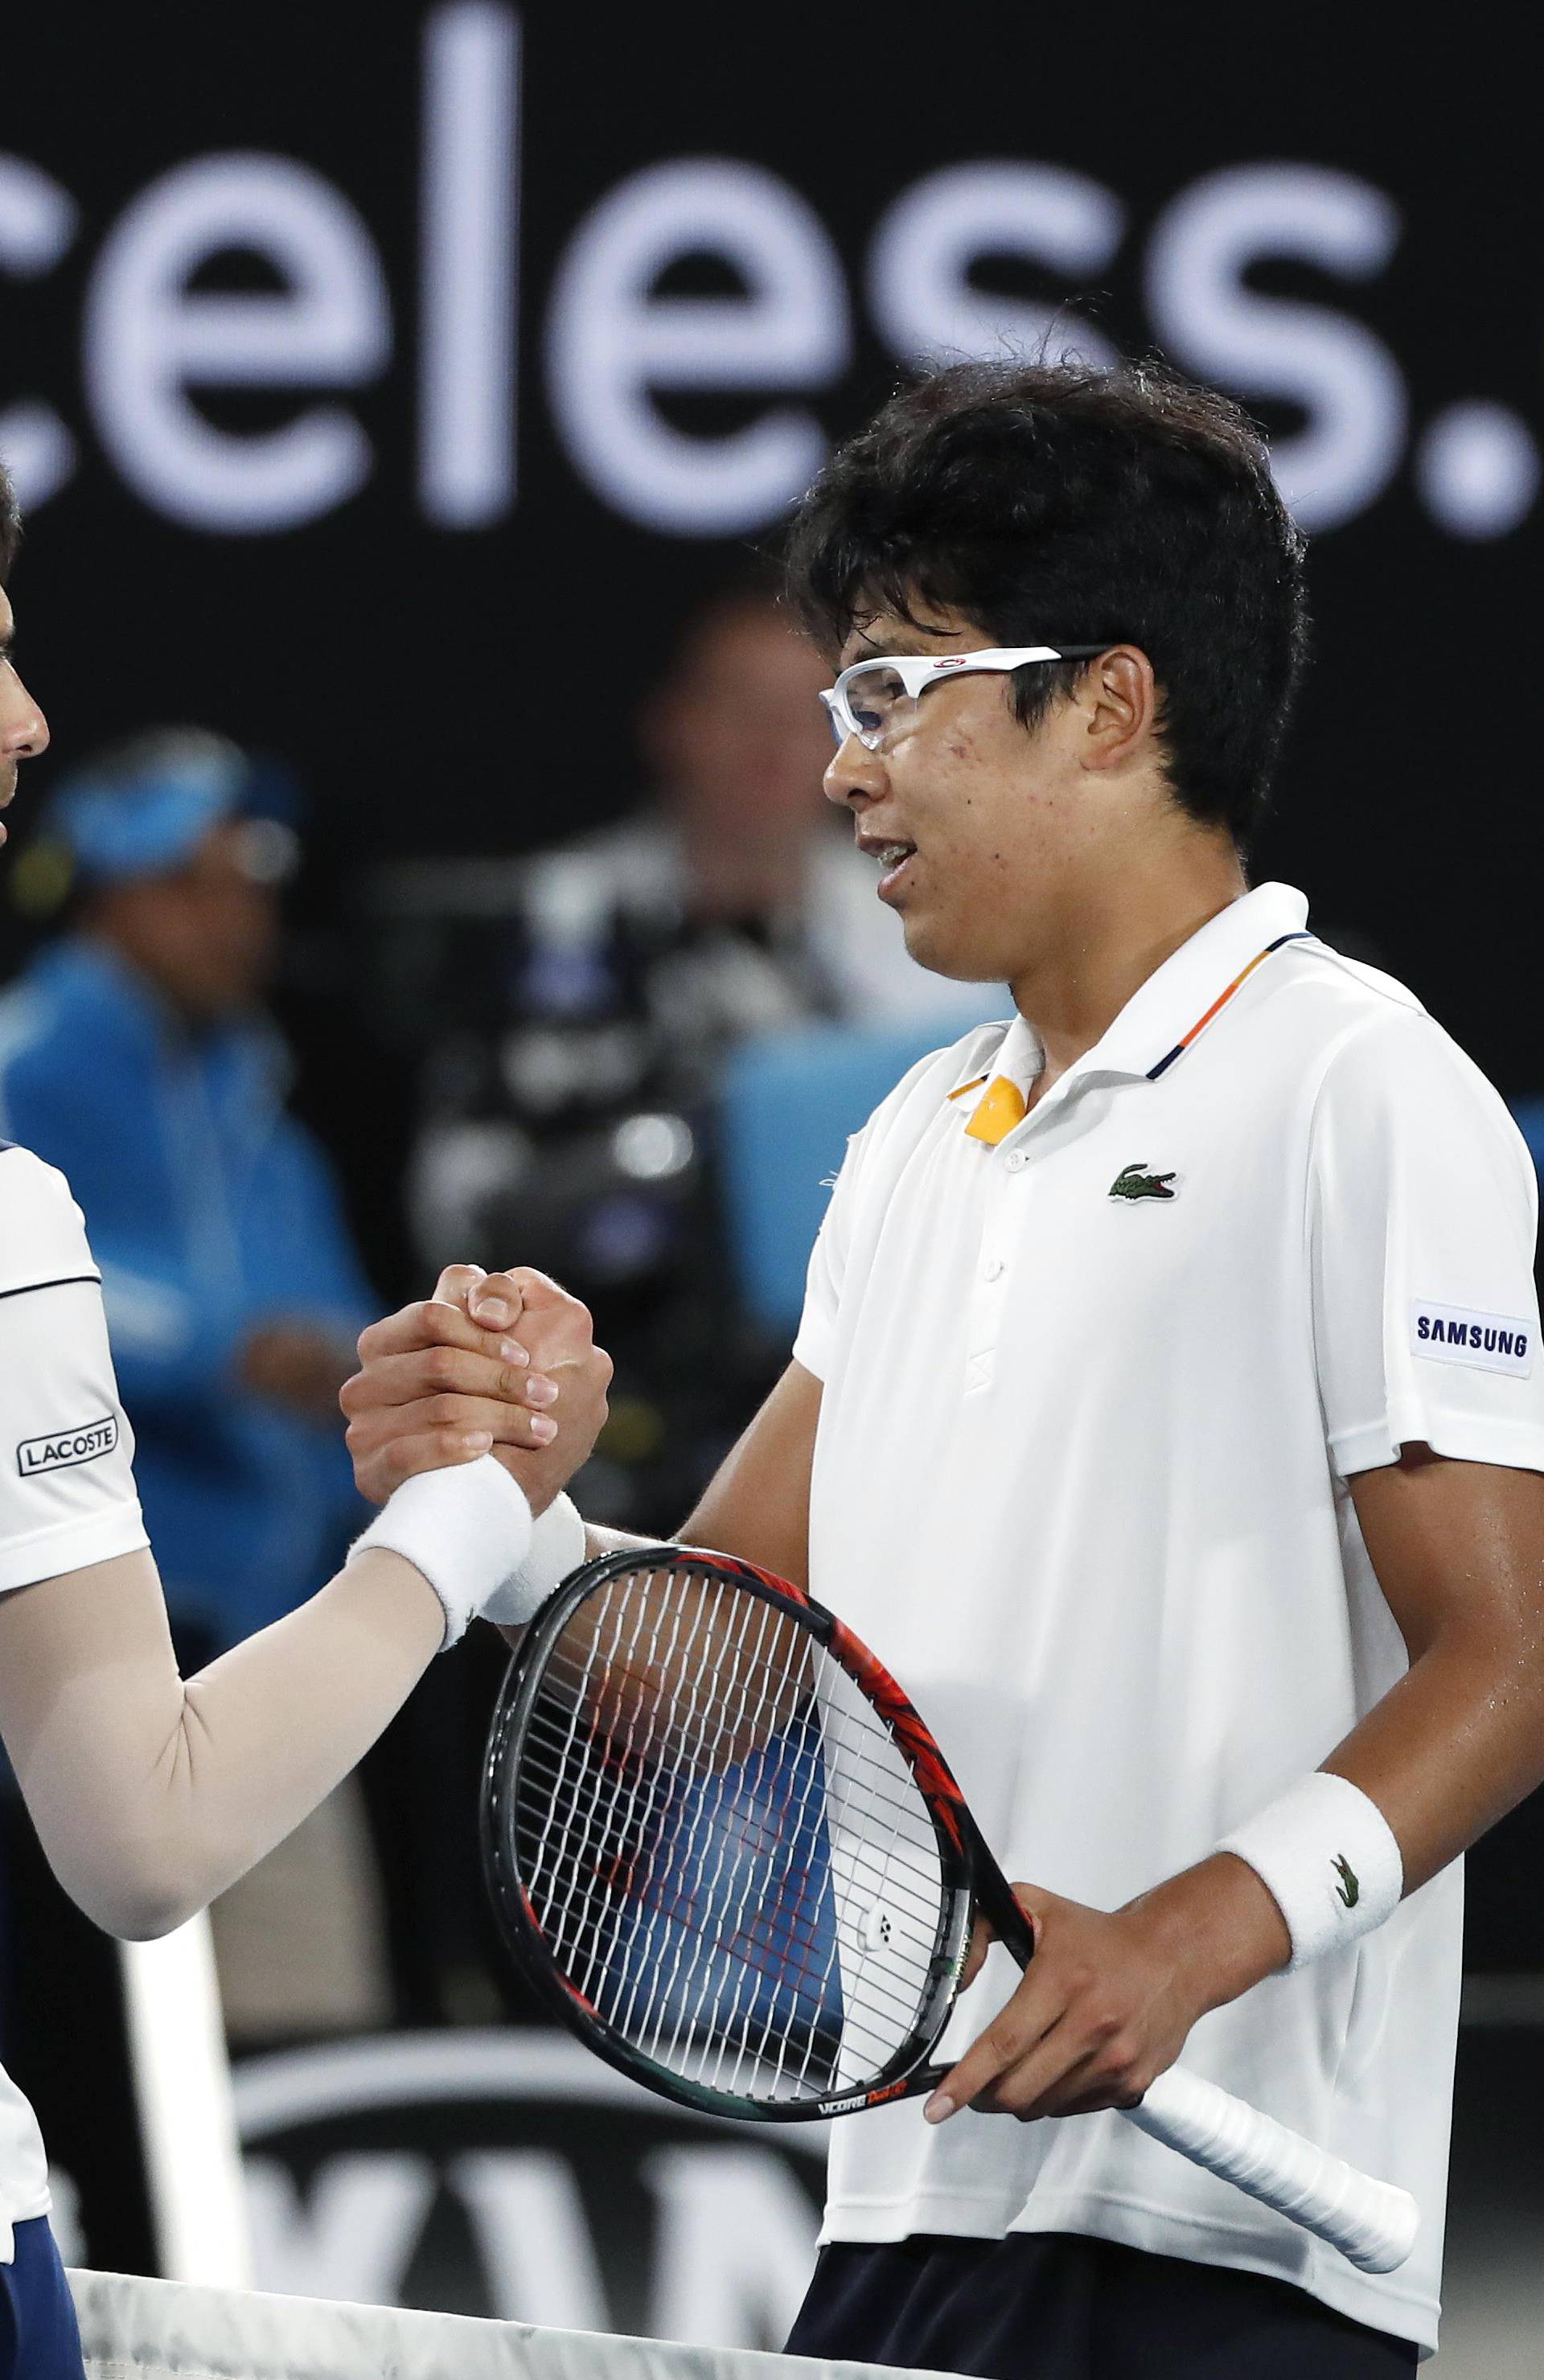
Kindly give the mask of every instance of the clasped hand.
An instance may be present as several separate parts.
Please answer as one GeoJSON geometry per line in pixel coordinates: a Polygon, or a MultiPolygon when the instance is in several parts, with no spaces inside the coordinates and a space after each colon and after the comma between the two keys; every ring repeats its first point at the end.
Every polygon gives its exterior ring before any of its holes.
{"type": "Polygon", "coordinates": [[[403,1479],[423,1471],[470,1462],[490,1451],[508,1469],[539,1515],[589,1455],[606,1416],[612,1361],[594,1342],[589,1309],[544,1275],[526,1267],[490,1276],[475,1266],[457,1266],[442,1272],[432,1299],[415,1302],[364,1330],[358,1342],[360,1368],[339,1391],[357,1486],[367,1500],[382,1504],[403,1479]]]}

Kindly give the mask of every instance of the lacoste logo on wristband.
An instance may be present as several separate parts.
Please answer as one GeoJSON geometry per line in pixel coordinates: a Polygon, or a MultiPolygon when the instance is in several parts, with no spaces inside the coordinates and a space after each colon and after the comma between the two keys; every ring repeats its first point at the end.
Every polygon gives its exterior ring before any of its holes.
{"type": "Polygon", "coordinates": [[[1538,1329],[1532,1318],[1453,1308],[1416,1299],[1411,1308],[1413,1351],[1417,1356],[1526,1378],[1531,1375],[1538,1329]]]}
{"type": "Polygon", "coordinates": [[[1337,1896],[1348,1910],[1356,1907],[1360,1896],[1360,1883],[1343,1855],[1336,1855],[1331,1863],[1343,1880],[1335,1888],[1337,1896]]]}
{"type": "Polygon", "coordinates": [[[1125,1167],[1112,1184],[1107,1195],[1112,1198],[1128,1202],[1151,1199],[1170,1200],[1177,1195],[1174,1185],[1180,1177],[1173,1172],[1154,1174],[1145,1171],[1144,1161],[1137,1161],[1125,1167]]]}
{"type": "Polygon", "coordinates": [[[19,1443],[17,1451],[18,1470],[24,1478],[90,1462],[115,1450],[118,1441],[118,1423],[115,1415],[108,1415],[83,1426],[55,1432],[19,1443]]]}

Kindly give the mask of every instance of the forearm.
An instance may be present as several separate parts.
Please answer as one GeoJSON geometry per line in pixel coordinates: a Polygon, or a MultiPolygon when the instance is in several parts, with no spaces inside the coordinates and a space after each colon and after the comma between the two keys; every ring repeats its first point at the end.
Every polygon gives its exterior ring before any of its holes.
{"type": "Polygon", "coordinates": [[[1427,1882],[1538,1784],[1544,1774],[1544,1479],[1532,1470],[1441,1458],[1422,1445],[1406,1445],[1399,1463],[1359,1473],[1350,1483],[1356,1515],[1374,1570],[1409,1654],[1410,1668],[1324,1761],[1323,1767],[1349,1779],[1377,1805],[1399,1843],[1406,1893],[1427,1882]]]}
{"type": "MultiPolygon", "coordinates": [[[[1544,1779],[1544,1694],[1540,1686],[1538,1649],[1521,1627],[1509,1639],[1493,1629],[1483,1635],[1458,1631],[1429,1647],[1321,1765],[1368,1795],[1386,1820],[1400,1848],[1406,1895],[1429,1880],[1544,1779]]],[[[1205,2009],[1222,2005],[1286,1963],[1292,1942],[1274,1899],[1245,1860],[1217,1853],[1130,1904],[1149,1933],[1194,1979],[1198,2001],[1205,2009]]]]}
{"type": "Polygon", "coordinates": [[[286,1836],[353,1768],[396,1713],[442,1646],[445,1611],[419,1572],[397,1553],[373,1548],[362,1553],[307,1603],[225,1654],[185,1684],[182,1709],[155,1772],[170,1818],[175,1875],[187,1905],[201,1907],[286,1836]]]}
{"type": "Polygon", "coordinates": [[[1215,1853],[1130,1902],[1125,1912],[1152,1949],[1170,1963],[1198,2015],[1224,2005],[1287,1964],[1292,1953],[1292,1938],[1276,1901],[1259,1876],[1245,1862],[1228,1853],[1215,1853]]]}
{"type": "Polygon", "coordinates": [[[306,1604],[185,1682],[178,1676],[163,1613],[147,1617],[142,1581],[121,1575],[142,1556],[45,1584],[11,1600],[51,1596],[49,1690],[38,1699],[7,1692],[6,1736],[18,1779],[51,1864],[70,1895],[107,1930],[134,1937],[160,1934],[207,1903],[283,1839],[347,1773],[397,1710],[440,1645],[445,1617],[434,1594],[413,1566],[383,1549],[363,1555],[306,1604]]]}
{"type": "Polygon", "coordinates": [[[1528,1626],[1498,1623],[1485,1633],[1458,1629],[1429,1646],[1322,1765],[1355,1784],[1378,1805],[1400,1845],[1406,1894],[1429,1881],[1544,1779],[1544,1646],[1528,1626]]]}

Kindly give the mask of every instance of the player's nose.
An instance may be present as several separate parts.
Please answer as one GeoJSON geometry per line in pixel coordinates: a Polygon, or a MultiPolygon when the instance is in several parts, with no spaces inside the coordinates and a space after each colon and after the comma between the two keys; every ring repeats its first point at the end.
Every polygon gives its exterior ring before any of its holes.
{"type": "Polygon", "coordinates": [[[12,666],[0,667],[0,758],[11,762],[40,756],[48,748],[51,735],[44,713],[12,666]]]}
{"type": "Polygon", "coordinates": [[[823,775],[822,787],[827,799],[839,806],[851,807],[855,800],[878,798],[886,789],[887,782],[881,756],[871,751],[854,735],[848,735],[836,750],[823,775]]]}

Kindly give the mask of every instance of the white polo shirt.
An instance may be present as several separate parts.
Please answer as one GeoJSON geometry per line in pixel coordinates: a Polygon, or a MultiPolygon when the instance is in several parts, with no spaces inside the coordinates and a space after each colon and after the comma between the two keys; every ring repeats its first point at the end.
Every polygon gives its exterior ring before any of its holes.
{"type": "MultiPolygon", "coordinates": [[[[813,1256],[796,1358],[823,1381],[809,1519],[810,1588],[875,1647],[931,1724],[1007,1874],[1110,1909],[1194,1863],[1326,1755],[1404,1670],[1407,1657],[1362,1542],[1346,1481],[1417,1440],[1450,1457],[1544,1470],[1544,1378],[1532,1269],[1537,1185],[1526,1149],[1496,1092],[1403,987],[1306,936],[1303,896],[1270,883],[1232,904],[1152,974],[1094,1046],[996,1148],[967,1135],[980,1077],[1033,1081],[1040,1052],[1024,1020],[980,1029],[914,1068],[852,1142],[813,1256]]],[[[1360,1943],[1297,1973],[1273,1977],[1194,2028],[1185,2062],[1341,2155],[1415,2193],[1424,2223],[1404,2267],[1374,2277],[1110,2113],[1026,2125],[967,2111],[934,2131],[908,2101],[833,2126],[827,2239],[1069,2230],[1284,2277],[1368,2325],[1435,2344],[1460,1968],[1462,1883],[1455,1864],[1360,1943]]],[[[1017,1973],[997,1949],[945,2037],[957,2055],[1009,1994],[1017,1973]]]]}
{"type": "MultiPolygon", "coordinates": [[[[62,1174],[22,1148],[0,1142],[0,1593],[13,1591],[140,1548],[148,1544],[132,1475],[133,1437],[118,1400],[103,1316],[99,1273],[87,1243],[84,1221],[62,1174]]],[[[0,2069],[0,2264],[12,2260],[12,2227],[49,2210],[46,2158],[35,2118],[23,2094],[0,2069]]]]}

